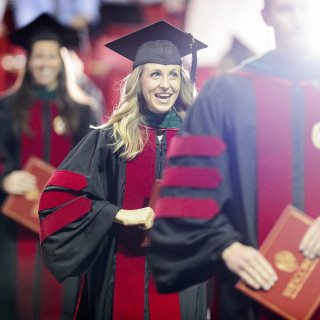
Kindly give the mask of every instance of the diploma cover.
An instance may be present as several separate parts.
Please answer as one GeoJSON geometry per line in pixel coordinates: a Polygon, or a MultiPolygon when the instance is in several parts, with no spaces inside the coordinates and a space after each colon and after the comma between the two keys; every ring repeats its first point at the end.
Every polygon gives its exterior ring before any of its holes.
{"type": "MultiPolygon", "coordinates": [[[[148,206],[152,208],[154,211],[156,200],[158,199],[161,187],[161,183],[162,179],[156,179],[153,184],[153,185],[149,201],[148,206]]],[[[141,245],[143,247],[148,247],[150,239],[149,238],[149,230],[145,232],[145,236],[143,241],[141,245]]]]}
{"type": "Polygon", "coordinates": [[[39,233],[40,227],[39,228],[38,205],[40,196],[48,181],[55,168],[48,164],[42,160],[36,157],[30,157],[24,167],[23,170],[27,171],[36,176],[37,181],[37,185],[35,189],[28,192],[23,195],[9,195],[4,202],[1,209],[3,214],[14,220],[20,224],[24,226],[37,233],[39,233]]]}
{"type": "Polygon", "coordinates": [[[150,208],[155,209],[155,204],[159,196],[159,192],[160,193],[162,179],[156,179],[154,182],[152,189],[152,190],[149,202],[149,207],[152,207],[150,208]]]}
{"type": "Polygon", "coordinates": [[[271,290],[267,291],[253,289],[247,286],[241,281],[236,284],[236,288],[286,319],[291,320],[308,320],[316,310],[320,302],[320,259],[309,260],[302,255],[298,248],[304,234],[313,220],[291,205],[288,205],[283,212],[262,245],[259,250],[272,265],[278,275],[278,280],[271,290]]]}

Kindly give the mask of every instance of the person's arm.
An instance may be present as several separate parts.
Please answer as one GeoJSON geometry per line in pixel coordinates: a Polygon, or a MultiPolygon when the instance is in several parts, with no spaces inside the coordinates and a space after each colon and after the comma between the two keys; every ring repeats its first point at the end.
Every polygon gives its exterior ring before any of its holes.
{"type": "Polygon", "coordinates": [[[145,207],[143,208],[130,210],[124,209],[120,209],[117,213],[115,217],[115,222],[116,222],[125,226],[139,226],[141,229],[146,230],[150,229],[152,227],[154,219],[154,214],[155,216],[153,209],[150,207],[145,207]]]}
{"type": "Polygon", "coordinates": [[[207,84],[189,113],[184,123],[181,133],[171,145],[167,167],[164,174],[163,185],[161,196],[156,206],[156,219],[151,234],[150,248],[148,257],[158,288],[162,292],[168,292],[177,291],[208,279],[221,266],[225,266],[252,286],[267,289],[273,284],[276,278],[274,271],[264,258],[255,248],[246,246],[240,243],[245,240],[242,235],[231,222],[227,213],[237,214],[237,209],[234,205],[230,157],[228,146],[224,141],[224,137],[230,135],[231,122],[228,112],[229,108],[232,104],[232,93],[228,89],[227,83],[222,80],[218,80],[207,84]],[[232,259],[237,256],[236,262],[232,259]]]}
{"type": "Polygon", "coordinates": [[[8,194],[15,195],[22,195],[29,191],[35,189],[36,185],[36,177],[32,174],[24,170],[14,170],[3,177],[2,182],[2,190],[8,194]]]}
{"type": "Polygon", "coordinates": [[[234,242],[223,251],[221,256],[224,262],[228,269],[234,273],[240,278],[247,284],[253,288],[257,290],[259,289],[268,290],[274,285],[277,280],[277,275],[274,270],[272,266],[257,249],[250,246],[245,245],[239,242],[234,242]]]}
{"type": "Polygon", "coordinates": [[[212,98],[220,90],[215,82],[210,82],[200,94],[195,104],[187,115],[180,133],[171,144],[166,168],[164,172],[162,191],[156,205],[156,219],[150,234],[150,245],[148,257],[158,288],[162,292],[168,292],[177,291],[208,279],[222,262],[221,257],[222,251],[232,243],[240,240],[241,236],[230,222],[224,211],[232,197],[228,167],[228,155],[225,144],[222,139],[226,121],[225,108],[228,96],[225,92],[226,97],[212,98]]]}
{"type": "Polygon", "coordinates": [[[94,130],[85,137],[71,152],[51,177],[40,199],[39,211],[41,228],[40,237],[44,261],[47,267],[60,282],[67,277],[85,273],[103,249],[107,246],[110,239],[115,232],[115,218],[120,208],[116,203],[117,184],[114,177],[114,169],[107,159],[111,159],[110,148],[107,144],[104,133],[94,130]]]}

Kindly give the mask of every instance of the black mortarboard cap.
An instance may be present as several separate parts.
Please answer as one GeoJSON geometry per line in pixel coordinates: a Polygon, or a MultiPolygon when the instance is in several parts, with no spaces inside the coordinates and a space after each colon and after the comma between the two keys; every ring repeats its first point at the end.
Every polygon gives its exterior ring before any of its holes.
{"type": "Polygon", "coordinates": [[[155,23],[106,44],[105,46],[109,48],[132,61],[133,61],[133,68],[148,63],[155,63],[167,65],[172,64],[177,64],[181,65],[181,58],[189,54],[193,54],[191,73],[191,77],[194,82],[196,65],[196,52],[199,50],[207,47],[207,45],[194,38],[190,33],[187,33],[179,29],[164,21],[160,21],[155,23]]]}
{"type": "Polygon", "coordinates": [[[231,56],[234,60],[236,65],[241,63],[244,60],[254,55],[254,53],[242,42],[236,37],[233,37],[233,39],[231,47],[227,55],[231,56]]]}
{"type": "Polygon", "coordinates": [[[79,40],[77,32],[73,29],[69,27],[63,25],[58,22],[55,18],[48,14],[44,13],[39,16],[34,20],[27,25],[13,32],[10,36],[11,41],[15,44],[29,51],[33,43],[38,40],[54,40],[60,43],[60,45],[69,48],[77,48],[79,45],[79,40]]]}

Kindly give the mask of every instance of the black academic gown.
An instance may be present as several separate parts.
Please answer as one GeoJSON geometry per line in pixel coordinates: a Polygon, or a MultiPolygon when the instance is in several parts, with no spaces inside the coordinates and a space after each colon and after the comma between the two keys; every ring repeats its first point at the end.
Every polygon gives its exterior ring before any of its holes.
{"type": "MultiPolygon", "coordinates": [[[[63,288],[44,267],[41,259],[38,235],[13,221],[1,214],[0,219],[0,251],[1,255],[0,264],[0,317],[7,320],[16,319],[50,319],[54,320],[71,318],[74,307],[74,301],[78,285],[76,280],[70,280],[63,288]]],[[[38,157],[57,167],[74,145],[90,130],[89,125],[97,123],[97,118],[89,106],[79,104],[79,126],[77,130],[68,134],[58,134],[59,130],[54,124],[54,120],[59,114],[54,98],[54,94],[47,93],[44,99],[36,99],[28,114],[29,126],[32,133],[16,135],[13,123],[12,104],[14,95],[3,98],[0,102],[0,183],[5,176],[15,170],[21,170],[29,157],[34,156],[38,157]]],[[[0,192],[1,202],[6,198],[6,193],[0,192]]]]}
{"type": "MultiPolygon", "coordinates": [[[[152,180],[161,175],[166,153],[166,142],[172,129],[163,129],[164,136],[161,142],[150,146],[150,140],[156,141],[156,130],[148,128],[148,143],[141,155],[135,158],[132,162],[137,164],[134,171],[130,170],[130,175],[133,182],[128,179],[128,163],[113,150],[110,128],[93,131],[78,144],[63,162],[50,180],[40,202],[41,236],[43,258],[47,267],[60,282],[70,277],[79,276],[82,280],[82,285],[79,291],[79,298],[76,310],[77,319],[85,319],[106,320],[113,319],[113,311],[114,292],[117,285],[115,278],[119,232],[120,225],[114,222],[116,213],[123,206],[126,194],[130,197],[126,204],[127,208],[142,192],[146,192],[146,202],[138,207],[147,206],[151,188],[150,184],[146,190],[139,189],[150,177],[149,171],[153,173],[152,180]],[[127,192],[127,186],[130,182],[133,188],[127,192]]],[[[203,286],[192,289],[180,294],[180,302],[182,319],[204,319],[206,311],[205,295],[203,286]]],[[[148,301],[146,294],[141,306],[145,305],[143,319],[149,319],[148,301]]],[[[145,284],[142,279],[140,286],[148,286],[148,282],[145,277],[145,284]]],[[[124,319],[136,319],[133,314],[124,319]]],[[[127,282],[128,290],[134,291],[127,282]]],[[[169,307],[162,305],[162,311],[169,307]]],[[[127,268],[132,268],[129,260],[127,268]]],[[[118,281],[126,282],[123,278],[118,281]]],[[[120,300],[120,309],[123,302],[120,300]]],[[[135,242],[136,236],[131,240],[135,242]]]]}
{"type": "MultiPolygon", "coordinates": [[[[232,243],[238,241],[256,247],[262,241],[285,206],[291,203],[315,217],[319,214],[317,197],[311,198],[311,194],[320,197],[317,161],[308,161],[319,156],[318,142],[311,139],[311,130],[320,120],[318,109],[320,98],[318,82],[320,75],[319,63],[315,65],[291,64],[273,51],[260,58],[247,63],[235,71],[208,82],[190,111],[177,138],[172,143],[169,153],[168,166],[165,171],[161,196],[156,206],[156,220],[151,233],[151,240],[148,258],[160,292],[172,292],[204,280],[215,274],[215,294],[219,295],[214,307],[220,315],[216,319],[241,320],[257,319],[256,305],[233,288],[237,278],[228,271],[221,260],[221,252],[232,243]],[[275,214],[267,217],[266,209],[275,214]]],[[[273,319],[270,314],[266,319],[273,319]]]]}

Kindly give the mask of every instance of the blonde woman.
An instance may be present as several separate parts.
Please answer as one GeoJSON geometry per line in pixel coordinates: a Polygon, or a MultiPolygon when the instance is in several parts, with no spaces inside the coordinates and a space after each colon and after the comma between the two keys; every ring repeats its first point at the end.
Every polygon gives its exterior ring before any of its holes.
{"type": "Polygon", "coordinates": [[[43,257],[48,268],[58,280],[62,281],[71,276],[82,276],[82,285],[79,291],[79,303],[76,314],[77,319],[115,320],[126,319],[194,319],[205,319],[205,297],[204,288],[200,286],[178,294],[162,295],[158,294],[145,257],[148,243],[147,232],[152,226],[155,212],[148,205],[150,196],[155,179],[161,177],[167,150],[171,140],[179,128],[183,115],[191,105],[195,97],[195,87],[182,66],[181,57],[206,46],[190,36],[164,22],[159,22],[106,45],[112,49],[133,61],[133,70],[123,81],[119,103],[107,123],[90,133],[69,155],[51,178],[40,202],[41,238],[43,257]]]}

